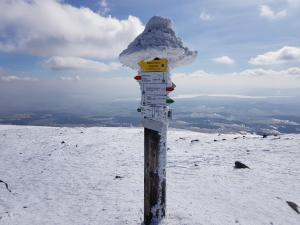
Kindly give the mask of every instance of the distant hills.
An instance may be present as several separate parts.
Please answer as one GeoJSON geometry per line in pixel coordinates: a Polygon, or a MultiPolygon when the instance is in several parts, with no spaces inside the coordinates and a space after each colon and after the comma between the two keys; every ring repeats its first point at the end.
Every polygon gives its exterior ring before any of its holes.
{"type": "MultiPolygon", "coordinates": [[[[284,133],[300,133],[300,106],[292,102],[285,102],[273,100],[273,101],[262,99],[239,99],[216,97],[199,97],[190,99],[178,99],[171,107],[173,110],[173,118],[170,122],[170,126],[176,128],[182,128],[196,131],[228,133],[233,132],[246,132],[262,134],[263,133],[269,134],[284,133]]],[[[0,114],[0,124],[28,125],[47,126],[69,126],[67,127],[82,126],[88,127],[95,126],[126,127],[135,126],[140,126],[140,115],[136,110],[139,103],[136,101],[115,101],[113,102],[105,103],[92,107],[83,107],[79,110],[73,109],[38,109],[30,111],[19,111],[0,114]]]]}

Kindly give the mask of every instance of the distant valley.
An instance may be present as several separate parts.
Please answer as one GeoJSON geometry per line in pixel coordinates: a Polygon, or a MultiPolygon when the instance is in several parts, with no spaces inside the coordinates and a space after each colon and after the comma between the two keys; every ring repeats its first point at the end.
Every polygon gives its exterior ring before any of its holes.
{"type": "MultiPolygon", "coordinates": [[[[175,104],[171,105],[173,112],[173,117],[170,123],[170,127],[186,129],[203,132],[217,132],[222,133],[245,132],[261,134],[294,133],[300,133],[300,108],[298,104],[293,103],[277,103],[276,99],[272,102],[263,100],[222,98],[210,97],[199,97],[191,99],[178,99],[175,104]]],[[[22,111],[10,113],[2,113],[0,116],[0,124],[28,125],[45,126],[65,126],[69,127],[80,126],[88,127],[95,126],[123,127],[140,126],[140,115],[136,110],[139,103],[136,101],[114,101],[116,102],[103,103],[96,106],[82,106],[81,110],[55,109],[38,109],[31,111],[22,111]]]]}

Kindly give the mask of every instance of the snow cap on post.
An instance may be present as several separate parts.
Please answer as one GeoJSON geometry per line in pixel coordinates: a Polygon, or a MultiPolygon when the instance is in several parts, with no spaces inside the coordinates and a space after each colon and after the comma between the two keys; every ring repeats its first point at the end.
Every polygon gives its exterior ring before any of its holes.
{"type": "Polygon", "coordinates": [[[172,27],[172,23],[170,19],[165,18],[157,16],[153,16],[149,21],[146,26],[144,31],[131,43],[129,45],[119,56],[119,59],[122,64],[136,70],[140,69],[138,63],[143,60],[147,61],[156,58],[163,58],[168,60],[169,68],[173,68],[179,66],[188,64],[193,62],[197,55],[197,51],[192,51],[187,48],[183,46],[181,39],[177,37],[172,27]]]}

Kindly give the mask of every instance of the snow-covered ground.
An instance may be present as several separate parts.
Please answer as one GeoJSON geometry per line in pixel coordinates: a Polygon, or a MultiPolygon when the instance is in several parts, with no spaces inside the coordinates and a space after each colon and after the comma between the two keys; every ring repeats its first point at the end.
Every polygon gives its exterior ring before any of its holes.
{"type": "MultiPolygon", "coordinates": [[[[139,128],[64,128],[9,126],[0,126],[0,181],[0,217],[0,225],[11,225],[140,225],[143,217],[143,130],[139,128]]],[[[255,225],[287,225],[300,224],[300,216],[285,201],[291,201],[300,204],[300,135],[282,135],[277,137],[271,136],[264,138],[253,135],[247,135],[243,138],[241,134],[205,134],[182,130],[170,130],[168,134],[167,196],[167,218],[164,224],[173,225],[223,225],[232,224],[255,225]],[[236,159],[246,164],[252,169],[232,169],[236,159]],[[191,143],[195,139],[199,140],[191,143]]]]}

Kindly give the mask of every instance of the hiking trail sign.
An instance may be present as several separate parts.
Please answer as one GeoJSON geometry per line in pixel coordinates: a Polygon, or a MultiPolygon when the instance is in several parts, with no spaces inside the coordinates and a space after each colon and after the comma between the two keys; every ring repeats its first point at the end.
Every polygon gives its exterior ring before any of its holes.
{"type": "Polygon", "coordinates": [[[172,114],[169,105],[173,103],[173,99],[169,98],[169,93],[174,90],[175,85],[171,80],[169,70],[175,67],[185,65],[193,62],[197,55],[197,51],[192,51],[183,46],[181,39],[174,32],[171,20],[157,16],[153,16],[148,22],[143,32],[139,35],[129,44],[127,48],[120,53],[119,58],[120,62],[125,66],[138,71],[138,75],[134,77],[139,83],[141,94],[140,107],[136,110],[141,113],[144,130],[144,225],[157,225],[165,217],[166,211],[166,166],[167,134],[168,122],[172,114]]]}

